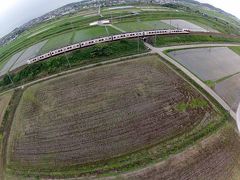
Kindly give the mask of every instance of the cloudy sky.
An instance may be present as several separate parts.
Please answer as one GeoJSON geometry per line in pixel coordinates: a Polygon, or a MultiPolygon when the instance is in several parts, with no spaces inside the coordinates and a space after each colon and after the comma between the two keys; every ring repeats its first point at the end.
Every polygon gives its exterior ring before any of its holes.
{"type": "MultiPolygon", "coordinates": [[[[0,37],[4,36],[15,28],[27,22],[32,19],[42,15],[52,10],[62,6],[69,3],[74,2],[81,1],[79,0],[0,0],[0,37]]],[[[198,1],[203,2],[211,4],[224,10],[233,14],[239,18],[240,18],[240,1],[238,0],[228,0],[226,4],[226,0],[200,0],[198,1]]]]}

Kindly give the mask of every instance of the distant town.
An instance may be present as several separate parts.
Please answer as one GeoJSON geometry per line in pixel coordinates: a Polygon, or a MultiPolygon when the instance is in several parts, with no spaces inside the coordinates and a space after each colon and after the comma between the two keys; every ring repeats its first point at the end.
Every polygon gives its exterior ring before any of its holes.
{"type": "MultiPolygon", "coordinates": [[[[59,18],[63,16],[74,14],[82,10],[89,8],[95,8],[113,6],[125,5],[134,4],[141,4],[139,3],[148,4],[160,5],[167,4],[176,4],[178,3],[182,5],[183,1],[178,0],[84,0],[84,1],[73,3],[68,4],[64,6],[50,12],[44,15],[34,19],[30,21],[15,29],[11,32],[5,36],[0,39],[0,46],[1,46],[5,45],[14,40],[22,33],[35,26],[41,23],[59,18]]],[[[222,13],[226,13],[225,12],[212,6],[208,4],[203,4],[206,7],[217,11],[222,13]]],[[[193,3],[200,4],[199,2],[191,0],[183,0],[187,3],[189,2],[193,3]]]]}

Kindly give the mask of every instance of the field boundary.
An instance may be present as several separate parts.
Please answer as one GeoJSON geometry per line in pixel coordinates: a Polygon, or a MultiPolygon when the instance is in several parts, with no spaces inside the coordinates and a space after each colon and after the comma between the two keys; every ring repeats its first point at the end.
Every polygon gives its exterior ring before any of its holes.
{"type": "Polygon", "coordinates": [[[8,141],[12,125],[14,118],[15,113],[19,103],[22,96],[23,91],[18,89],[14,91],[10,101],[8,105],[7,109],[4,115],[4,118],[2,123],[3,129],[3,138],[1,142],[1,148],[0,165],[1,165],[0,172],[0,178],[4,179],[6,166],[7,152],[8,145],[8,141]]]}
{"type": "Polygon", "coordinates": [[[18,89],[22,89],[26,87],[28,87],[37,83],[52,79],[58,77],[73,73],[78,71],[85,70],[100,66],[114,63],[123,61],[133,59],[131,58],[136,58],[145,56],[153,54],[156,54],[151,52],[147,52],[145,53],[138,54],[127,56],[122,57],[101,62],[88,65],[80,67],[79,67],[65,71],[49,76],[39,79],[33,81],[22,85],[17,86],[17,87],[9,89],[9,90],[1,92],[0,95],[1,95],[10,91],[18,89]]]}

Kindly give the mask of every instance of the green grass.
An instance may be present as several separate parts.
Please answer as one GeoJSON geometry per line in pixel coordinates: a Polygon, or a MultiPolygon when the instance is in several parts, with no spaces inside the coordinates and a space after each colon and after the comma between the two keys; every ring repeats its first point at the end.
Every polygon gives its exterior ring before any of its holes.
{"type": "Polygon", "coordinates": [[[160,21],[161,20],[145,21],[138,20],[135,22],[126,22],[114,24],[117,27],[127,32],[139,31],[144,30],[163,29],[174,29],[174,27],[160,21]]]}
{"type": "Polygon", "coordinates": [[[187,110],[188,106],[189,105],[183,102],[178,104],[177,103],[176,109],[180,112],[185,112],[187,110]]]}
{"type": "Polygon", "coordinates": [[[100,26],[96,26],[94,27],[93,27],[81,30],[75,32],[75,35],[73,39],[73,43],[76,43],[82,41],[91,39],[95,38],[100,37],[116,34],[117,34],[120,32],[116,30],[111,27],[107,27],[100,26]],[[108,32],[107,33],[106,29],[107,28],[108,32]]]}
{"type": "Polygon", "coordinates": [[[176,109],[180,111],[181,112],[185,112],[187,110],[202,108],[204,108],[208,107],[208,102],[205,100],[201,98],[194,98],[196,99],[192,99],[190,102],[184,103],[186,102],[182,102],[178,104],[177,103],[176,109]]]}
{"type": "MultiPolygon", "coordinates": [[[[98,20],[98,18],[96,17],[82,18],[79,17],[77,18],[72,19],[72,23],[68,21],[68,18],[64,18],[64,20],[57,21],[56,23],[52,22],[54,23],[53,27],[34,36],[30,38],[28,38],[30,34],[23,35],[16,40],[11,42],[7,45],[2,47],[0,47],[0,63],[1,61],[5,61],[8,59],[14,54],[30,46],[42,41],[50,38],[55,37],[64,33],[73,32],[74,28],[74,31],[77,30],[88,27],[90,22],[98,20]]],[[[50,24],[51,27],[51,21],[49,24],[50,24]]],[[[47,23],[45,26],[47,27],[47,23]]]]}
{"type": "Polygon", "coordinates": [[[218,35],[193,35],[189,34],[191,35],[183,35],[165,36],[158,36],[157,38],[156,45],[154,46],[162,47],[160,46],[175,45],[183,44],[196,43],[217,43],[222,42],[220,43],[235,42],[240,43],[240,38],[231,38],[225,37],[218,35]]]}
{"type": "Polygon", "coordinates": [[[217,83],[211,80],[206,80],[208,81],[203,82],[210,87],[212,89],[214,89],[216,84],[217,83]]]}
{"type": "MultiPolygon", "coordinates": [[[[138,50],[138,41],[133,39],[131,40],[124,40],[113,42],[103,44],[99,44],[91,47],[77,50],[66,54],[70,63],[71,67],[69,65],[65,55],[61,55],[56,57],[53,57],[46,61],[43,61],[29,65],[26,68],[15,74],[9,74],[13,80],[15,85],[19,85],[39,78],[47,76],[50,74],[54,74],[71,68],[76,67],[87,65],[120,57],[132,55],[145,52],[147,51],[143,43],[144,42],[140,42],[139,51],[138,50]]],[[[0,90],[4,90],[4,89],[13,87],[9,78],[6,74],[0,82],[0,90]]]]}
{"type": "Polygon", "coordinates": [[[239,55],[240,55],[240,46],[236,46],[238,47],[229,47],[230,49],[239,55]]]}
{"type": "Polygon", "coordinates": [[[71,44],[71,39],[73,35],[73,32],[71,32],[69,33],[63,34],[52,38],[48,40],[48,41],[42,48],[39,53],[40,54],[38,55],[43,54],[55,49],[66,46],[70,44],[71,44]]]}
{"type": "MultiPolygon", "coordinates": [[[[89,23],[90,23],[99,19],[100,18],[96,16],[92,17],[87,17],[76,15],[72,16],[66,16],[52,20],[48,22],[45,22],[39,25],[28,30],[28,32],[24,32],[16,41],[11,42],[7,45],[0,48],[0,62],[4,61],[5,62],[14,54],[32,45],[47,39],[50,39],[59,35],[71,32],[76,31],[87,28],[89,28],[89,23]],[[28,38],[37,31],[38,33],[33,36],[28,38]]],[[[201,24],[209,26],[214,29],[218,30],[219,32],[230,33],[239,33],[239,31],[231,27],[224,21],[220,20],[216,20],[213,18],[208,18],[200,16],[199,14],[179,11],[180,12],[172,11],[159,11],[157,12],[143,12],[137,16],[133,16],[119,19],[120,18],[113,19],[113,23],[136,22],[140,19],[142,21],[158,21],[164,19],[181,19],[188,20],[201,23],[201,24]]],[[[112,14],[110,12],[103,16],[106,18],[111,18],[112,14]]],[[[129,14],[122,12],[124,13],[119,13],[112,15],[115,17],[120,15],[129,14]]]]}

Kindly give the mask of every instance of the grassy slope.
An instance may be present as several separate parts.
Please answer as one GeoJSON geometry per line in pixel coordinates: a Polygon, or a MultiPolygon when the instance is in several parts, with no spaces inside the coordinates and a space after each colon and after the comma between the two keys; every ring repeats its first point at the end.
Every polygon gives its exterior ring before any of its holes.
{"type": "Polygon", "coordinates": [[[21,90],[18,90],[10,92],[11,93],[11,97],[7,105],[7,108],[4,114],[4,117],[1,124],[1,131],[0,136],[1,134],[0,147],[0,179],[4,179],[3,177],[5,173],[6,161],[6,155],[7,143],[11,127],[14,114],[21,97],[21,90]]]}
{"type": "Polygon", "coordinates": [[[13,92],[10,92],[6,93],[0,96],[0,125],[1,125],[5,111],[6,111],[8,104],[12,96],[13,92]]]}

